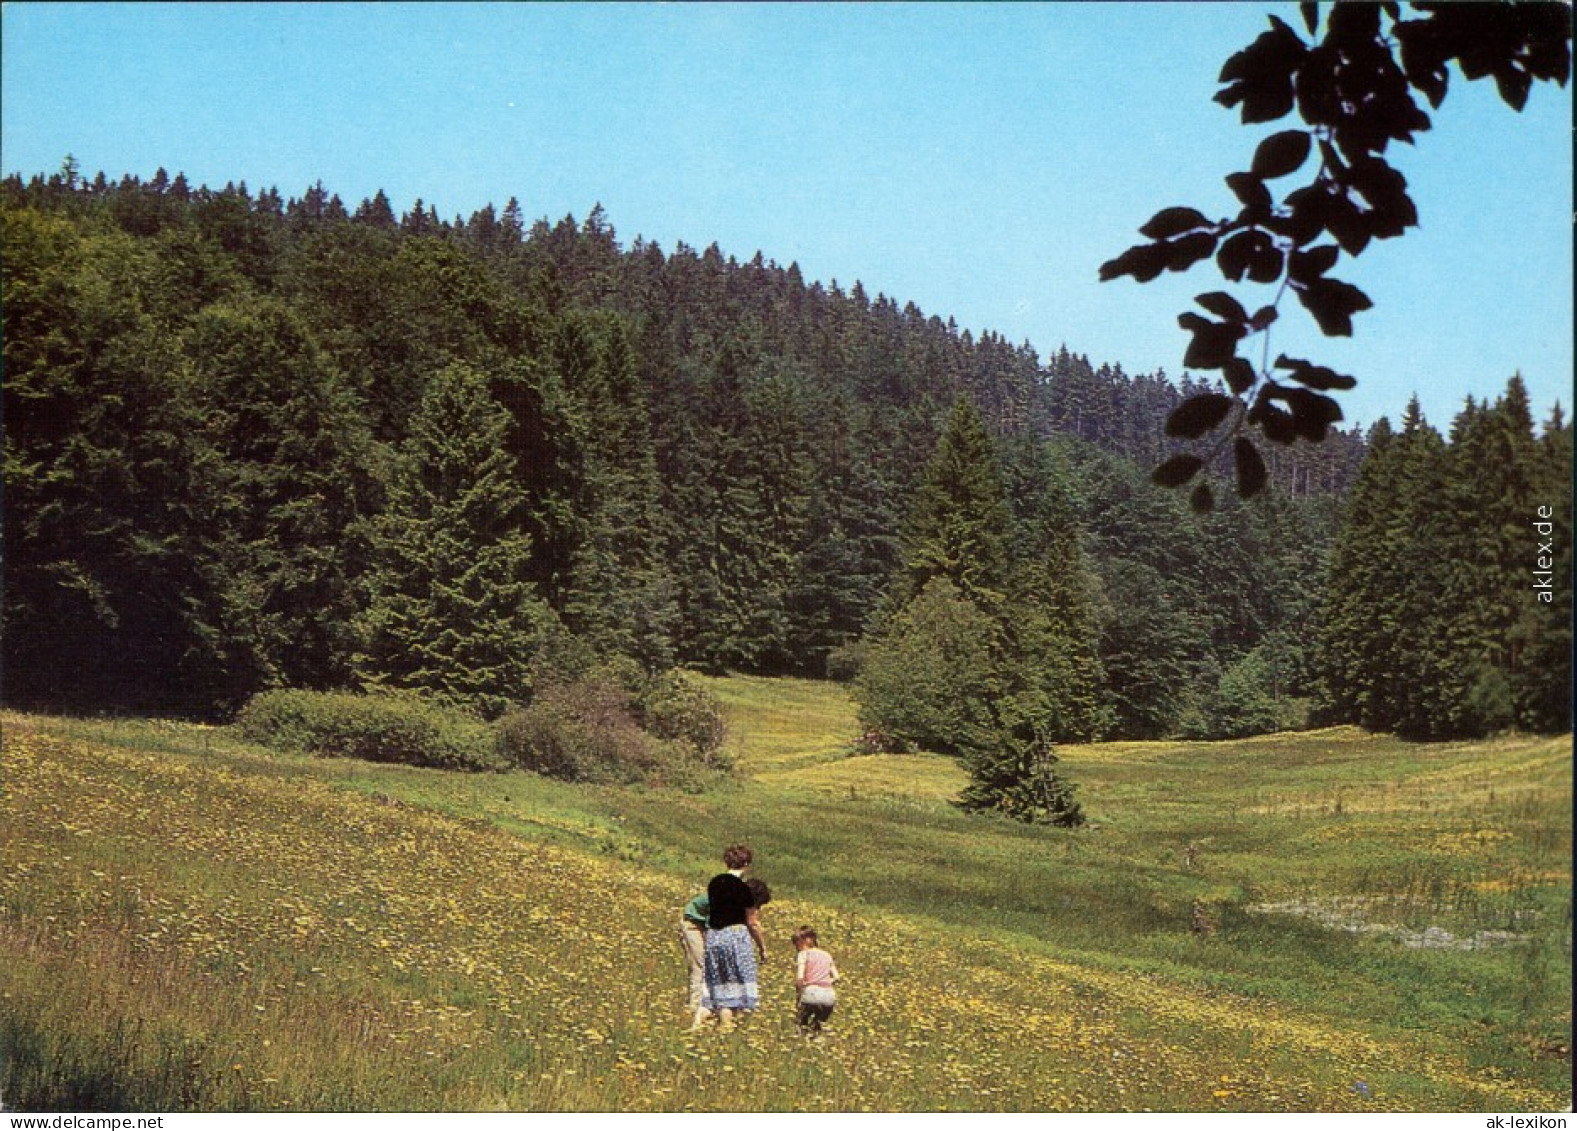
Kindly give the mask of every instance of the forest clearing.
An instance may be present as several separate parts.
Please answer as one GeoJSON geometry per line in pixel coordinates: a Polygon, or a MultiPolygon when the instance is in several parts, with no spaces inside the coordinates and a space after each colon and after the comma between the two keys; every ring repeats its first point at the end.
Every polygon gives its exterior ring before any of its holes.
{"type": "Polygon", "coordinates": [[[955,760],[929,754],[848,756],[859,725],[839,684],[738,676],[701,681],[726,704],[739,767],[731,780],[694,794],[559,782],[524,772],[470,774],[282,754],[244,743],[225,728],[155,721],[81,721],[6,713],[0,830],[0,1103],[25,1110],[302,1110],[1359,1111],[1554,1110],[1570,1106],[1572,750],[1565,736],[1418,745],[1347,728],[1220,742],[1132,742],[1060,747],[1090,820],[1074,831],[966,814],[949,803],[968,779],[955,760]],[[762,913],[768,943],[760,1012],[731,1034],[686,1035],[677,914],[731,840],[748,840],[776,898],[762,913]],[[839,1008],[824,1040],[809,1045],[795,1033],[790,931],[812,923],[844,971],[839,1008]]]}

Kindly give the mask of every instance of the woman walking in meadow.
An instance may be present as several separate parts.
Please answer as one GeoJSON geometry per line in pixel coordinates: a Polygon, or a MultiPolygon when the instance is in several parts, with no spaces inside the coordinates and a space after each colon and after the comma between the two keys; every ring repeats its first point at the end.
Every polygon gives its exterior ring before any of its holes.
{"type": "Polygon", "coordinates": [[[705,988],[691,1028],[698,1028],[713,1015],[724,1029],[732,1027],[736,1014],[755,1010],[759,1005],[758,960],[765,960],[764,938],[757,917],[757,898],[744,878],[754,857],[747,845],[735,844],[724,850],[725,871],[714,877],[708,885],[708,926],[704,959],[705,988]]]}

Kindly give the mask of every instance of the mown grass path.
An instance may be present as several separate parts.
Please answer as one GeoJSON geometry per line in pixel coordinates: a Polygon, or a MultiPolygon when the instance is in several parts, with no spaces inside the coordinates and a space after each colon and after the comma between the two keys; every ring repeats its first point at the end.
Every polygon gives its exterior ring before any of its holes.
{"type": "MultiPolygon", "coordinates": [[[[904,790],[881,790],[869,764],[795,755],[789,735],[747,768],[761,779],[699,798],[569,787],[520,774],[478,777],[282,757],[230,743],[222,733],[149,724],[115,729],[6,716],[0,827],[0,1080],[7,1103],[58,1108],[329,1110],[1549,1110],[1570,1104],[1564,1067],[1509,1017],[1531,1003],[1490,1000],[1476,1021],[1462,994],[1502,996],[1528,972],[1527,955],[1410,951],[1391,940],[1347,937],[1302,920],[1246,915],[1240,893],[1218,904],[1219,933],[1195,937],[1166,901],[1236,889],[1262,822],[1308,793],[1291,779],[1266,786],[1239,839],[1181,825],[1209,843],[1210,865],[1166,863],[1156,829],[1180,818],[1163,806],[1114,812],[1105,830],[1070,838],[965,818],[926,796],[951,767],[919,758],[904,790]],[[745,824],[781,897],[766,910],[771,945],[763,1012],[734,1034],[685,1037],[675,915],[708,868],[688,865],[745,824]],[[814,922],[847,975],[831,1035],[808,1046],[792,1030],[789,928],[814,922]],[[1340,971],[1317,965],[1344,947],[1353,953],[1353,980],[1413,1003],[1397,1014],[1344,1000],[1340,971]],[[1040,911],[1059,902],[1056,870],[1068,872],[1066,899],[1111,902],[1111,916],[1089,925],[1040,911]],[[831,853],[871,880],[855,886],[826,861],[831,853]],[[921,892],[925,874],[956,897],[944,906],[921,892]],[[1133,938],[1110,937],[1112,924],[1153,921],[1133,938]]],[[[1504,837],[1465,841],[1442,806],[1457,769],[1426,766],[1416,795],[1436,797],[1424,861],[1455,852],[1519,853],[1559,900],[1556,833],[1544,848],[1529,841],[1562,782],[1533,746],[1478,760],[1521,767],[1498,779],[1531,826],[1500,822],[1504,837]]],[[[1083,761],[1087,800],[1098,813],[1126,790],[1141,805],[1146,774],[1178,750],[1095,748],[1083,761]]],[[[1535,1006],[1546,1013],[1570,990],[1569,918],[1563,972],[1557,953],[1535,1006]]],[[[1412,829],[1407,805],[1371,817],[1412,829]]],[[[1336,854],[1337,872],[1358,882],[1349,854],[1336,854]]],[[[763,687],[739,688],[744,713],[763,687]]],[[[1290,880],[1316,865],[1286,864],[1290,880]]]]}

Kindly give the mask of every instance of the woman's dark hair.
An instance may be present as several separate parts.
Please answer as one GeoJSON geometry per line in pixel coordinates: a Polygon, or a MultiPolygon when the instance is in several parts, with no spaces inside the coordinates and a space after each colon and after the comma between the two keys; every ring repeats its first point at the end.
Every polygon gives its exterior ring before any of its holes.
{"type": "Polygon", "coordinates": [[[735,844],[726,848],[723,854],[723,860],[726,867],[732,870],[742,868],[750,865],[753,859],[753,855],[749,847],[743,844],[735,844]]]}
{"type": "Polygon", "coordinates": [[[764,906],[772,900],[771,888],[763,881],[755,877],[751,877],[744,881],[752,894],[755,908],[759,908],[764,906]]]}

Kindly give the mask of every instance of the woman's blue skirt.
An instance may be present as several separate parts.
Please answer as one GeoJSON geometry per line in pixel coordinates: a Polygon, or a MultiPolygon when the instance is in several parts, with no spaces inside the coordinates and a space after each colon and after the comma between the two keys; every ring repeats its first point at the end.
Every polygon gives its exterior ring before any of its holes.
{"type": "Polygon", "coordinates": [[[721,1010],[755,1010],[759,1004],[756,951],[747,927],[743,924],[707,932],[704,967],[706,985],[702,1000],[703,1008],[715,1012],[721,1010]]]}

